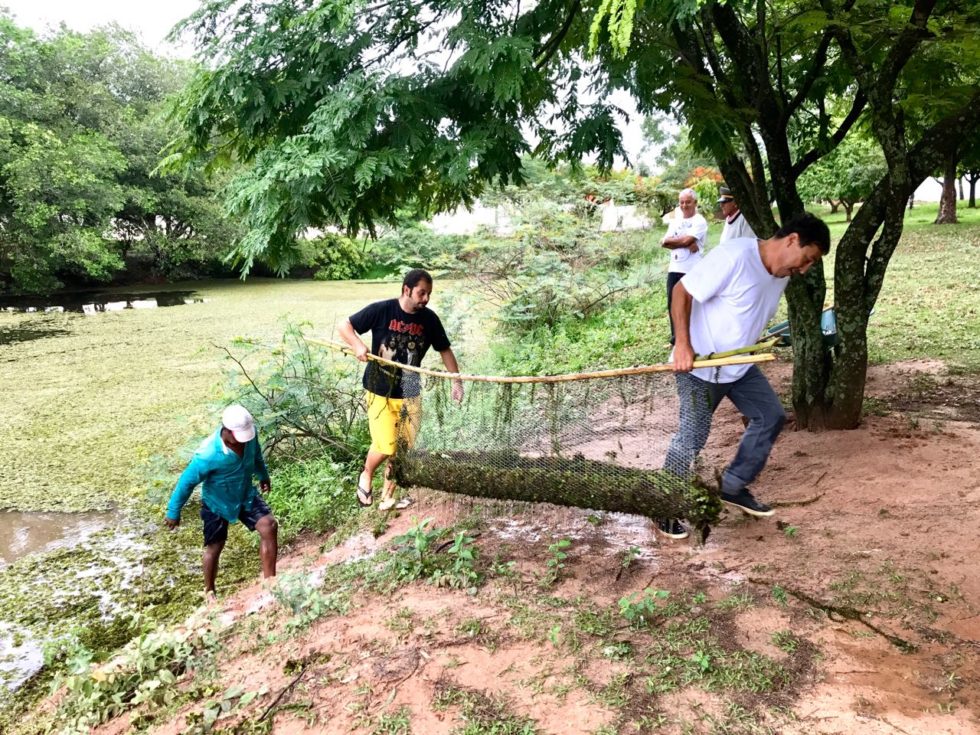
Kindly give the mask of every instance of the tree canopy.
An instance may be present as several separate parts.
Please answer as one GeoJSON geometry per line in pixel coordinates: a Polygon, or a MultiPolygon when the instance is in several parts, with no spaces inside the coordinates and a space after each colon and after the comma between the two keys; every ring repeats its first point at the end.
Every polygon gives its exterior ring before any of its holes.
{"type": "Polygon", "coordinates": [[[835,282],[841,341],[836,356],[825,352],[818,319],[827,292],[822,267],[792,281],[788,292],[795,347],[794,401],[801,426],[853,426],[859,418],[867,358],[866,321],[900,236],[905,202],[913,189],[942,161],[955,137],[973,134],[980,123],[980,48],[977,4],[960,2],[859,0],[661,0],[643,4],[628,0],[544,0],[536,4],[474,0],[393,0],[386,2],[217,0],[207,3],[181,26],[194,38],[205,68],[196,75],[177,112],[183,128],[171,161],[245,162],[248,167],[232,186],[231,204],[249,230],[237,249],[246,266],[260,256],[288,265],[295,235],[310,225],[335,224],[353,231],[376,228],[408,203],[423,214],[469,203],[489,186],[523,182],[522,155],[530,151],[551,163],[590,156],[607,169],[623,151],[613,93],[626,89],[644,114],[670,113],[688,126],[694,149],[710,152],[756,231],[770,235],[776,226],[770,200],[784,219],[804,209],[797,180],[862,125],[880,149],[886,166],[838,247],[835,282]]]}
{"type": "Polygon", "coordinates": [[[238,234],[221,211],[221,202],[201,171],[188,171],[161,177],[152,174],[160,161],[160,151],[173,136],[172,123],[167,122],[167,100],[189,79],[189,65],[158,58],[141,46],[129,32],[113,26],[84,35],[63,29],[48,37],[40,37],[0,15],[0,290],[48,292],[67,280],[107,281],[124,266],[125,257],[143,253],[161,269],[207,252],[214,258],[238,234]]]}

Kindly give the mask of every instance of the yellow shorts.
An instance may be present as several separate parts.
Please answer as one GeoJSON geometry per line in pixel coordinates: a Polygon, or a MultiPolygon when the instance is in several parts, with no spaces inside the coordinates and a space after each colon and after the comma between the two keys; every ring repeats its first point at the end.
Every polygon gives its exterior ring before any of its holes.
{"type": "Polygon", "coordinates": [[[365,392],[365,401],[372,441],[371,450],[387,455],[394,455],[400,439],[404,447],[409,448],[414,444],[422,416],[420,397],[401,399],[388,398],[369,392],[365,392]]]}

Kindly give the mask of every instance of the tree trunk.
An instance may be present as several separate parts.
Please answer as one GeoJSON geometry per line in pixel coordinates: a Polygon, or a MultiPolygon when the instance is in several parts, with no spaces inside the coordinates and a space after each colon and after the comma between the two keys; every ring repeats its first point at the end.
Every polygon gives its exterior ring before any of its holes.
{"type": "Polygon", "coordinates": [[[908,203],[908,208],[911,212],[914,208],[914,194],[909,196],[908,203]]]}
{"type": "Polygon", "coordinates": [[[969,197],[968,208],[976,208],[976,185],[978,180],[980,180],[980,172],[972,171],[967,174],[969,185],[969,197]]]}
{"type": "Polygon", "coordinates": [[[814,266],[804,277],[792,277],[786,291],[788,311],[793,339],[794,367],[792,389],[792,399],[798,428],[816,430],[827,428],[833,405],[827,392],[832,364],[830,354],[824,347],[820,319],[826,288],[822,262],[814,266]]]}
{"type": "Polygon", "coordinates": [[[399,484],[405,486],[417,485],[446,492],[478,497],[534,503],[546,502],[551,504],[640,515],[652,518],[685,518],[702,532],[717,520],[721,507],[718,489],[708,487],[697,480],[685,480],[665,470],[645,470],[582,458],[528,457],[513,451],[429,451],[414,449],[396,451],[392,465],[392,475],[399,484]]]}
{"type": "Polygon", "coordinates": [[[841,201],[845,209],[846,217],[846,222],[849,223],[852,221],[852,215],[854,203],[852,202],[841,201]]]}
{"type": "Polygon", "coordinates": [[[867,364],[867,331],[869,308],[866,301],[865,260],[869,236],[859,222],[857,227],[848,228],[838,244],[835,259],[835,311],[838,341],[835,351],[830,390],[833,400],[834,410],[828,418],[824,428],[853,429],[861,423],[867,364]]]}
{"type": "Polygon", "coordinates": [[[840,202],[836,202],[833,200],[828,200],[831,207],[831,214],[837,214],[840,206],[840,202]]]}
{"type": "Polygon", "coordinates": [[[962,179],[958,177],[956,180],[956,184],[958,189],[958,195],[959,201],[963,201],[965,199],[962,179]]]}
{"type": "Polygon", "coordinates": [[[958,160],[957,153],[954,151],[946,158],[943,182],[943,189],[940,202],[939,212],[934,224],[957,224],[956,208],[957,204],[955,183],[956,179],[956,172],[958,160]]]}

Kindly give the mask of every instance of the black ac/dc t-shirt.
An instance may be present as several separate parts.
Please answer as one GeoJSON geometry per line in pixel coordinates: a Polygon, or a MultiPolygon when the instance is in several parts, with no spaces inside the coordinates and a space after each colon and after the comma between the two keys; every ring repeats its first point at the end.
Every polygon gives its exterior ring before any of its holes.
{"type": "MultiPolygon", "coordinates": [[[[441,352],[450,347],[450,342],[437,315],[426,307],[413,314],[405,312],[400,306],[398,298],[373,303],[348,318],[357,334],[372,331],[372,353],[386,359],[418,367],[430,346],[441,352]]],[[[408,372],[403,378],[401,370],[370,361],[365,369],[363,385],[366,390],[378,395],[394,398],[414,397],[420,395],[421,385],[418,374],[408,372]]]]}

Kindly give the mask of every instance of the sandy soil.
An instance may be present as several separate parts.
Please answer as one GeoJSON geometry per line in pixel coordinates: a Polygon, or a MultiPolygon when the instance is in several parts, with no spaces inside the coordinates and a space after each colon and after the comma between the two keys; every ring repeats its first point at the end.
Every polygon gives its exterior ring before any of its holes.
{"type": "MultiPolygon", "coordinates": [[[[475,595],[414,583],[386,596],[358,597],[346,616],[321,619],[299,634],[256,648],[257,636],[281,629],[287,613],[275,603],[263,604],[257,587],[223,600],[225,619],[237,619],[218,665],[217,692],[236,683],[266,693],[226,723],[272,721],[274,733],[408,732],[380,727],[404,706],[414,733],[449,733],[463,726],[466,714],[457,700],[441,708],[433,706],[448,690],[476,692],[487,702],[505,703],[507,713],[535,720],[540,733],[649,732],[836,734],[980,733],[980,577],[976,572],[980,519],[980,426],[977,422],[978,381],[946,376],[940,364],[911,363],[871,370],[868,395],[879,407],[857,431],[827,433],[783,432],[755,493],[778,508],[773,520],[726,515],[703,547],[658,538],[647,519],[603,513],[599,522],[586,511],[545,506],[513,507],[419,490],[415,509],[394,518],[379,539],[364,533],[323,554],[320,539],[310,539],[282,562],[283,569],[311,572],[373,553],[422,517],[446,526],[477,514],[483,518],[477,545],[483,557],[514,561],[518,580],[488,585],[475,595]],[[615,610],[619,598],[645,589],[698,590],[709,604],[739,591],[753,602],[723,622],[732,646],[796,666],[791,683],[781,691],[758,694],[688,687],[651,699],[631,677],[631,663],[581,651],[525,632],[523,615],[533,608],[549,544],[562,537],[572,540],[563,579],[544,594],[615,610]],[[773,643],[773,632],[792,630],[805,654],[791,659],[773,643]],[[621,684],[628,702],[609,697],[609,683],[621,684]],[[623,553],[636,546],[636,560],[623,571],[623,553]]],[[[710,461],[721,463],[729,456],[742,428],[732,408],[720,408],[707,452],[710,461]]],[[[161,733],[187,732],[201,704],[195,701],[156,730],[161,733]]],[[[131,721],[126,716],[102,728],[102,732],[126,732],[131,721]]],[[[776,384],[787,380],[785,365],[770,374],[776,384]]]]}

